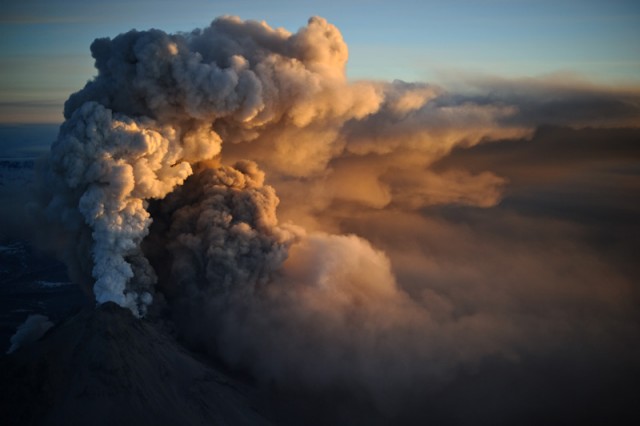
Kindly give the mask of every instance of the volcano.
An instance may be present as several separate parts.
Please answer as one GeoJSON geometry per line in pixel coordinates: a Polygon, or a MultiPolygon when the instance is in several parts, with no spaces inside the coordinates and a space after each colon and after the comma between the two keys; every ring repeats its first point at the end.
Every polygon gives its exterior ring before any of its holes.
{"type": "Polygon", "coordinates": [[[135,318],[131,311],[112,303],[106,303],[95,309],[84,310],[53,328],[39,341],[20,349],[2,360],[2,409],[9,424],[80,425],[225,425],[266,425],[271,423],[252,407],[244,385],[227,376],[212,366],[206,365],[185,349],[161,326],[150,321],[135,318]]]}

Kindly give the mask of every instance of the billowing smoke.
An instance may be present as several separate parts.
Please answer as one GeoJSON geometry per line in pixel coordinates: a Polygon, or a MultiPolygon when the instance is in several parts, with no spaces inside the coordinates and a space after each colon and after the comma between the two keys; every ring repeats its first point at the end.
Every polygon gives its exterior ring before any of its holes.
{"type": "MultiPolygon", "coordinates": [[[[487,272],[472,253],[482,252],[482,243],[425,218],[419,212],[439,206],[495,207],[503,198],[508,180],[487,169],[444,168],[437,164],[449,154],[488,142],[535,137],[535,124],[522,115],[522,102],[511,102],[506,94],[493,99],[474,94],[454,95],[438,87],[421,83],[349,82],[346,77],[347,48],[337,28],[316,17],[294,34],[265,24],[226,16],[215,20],[208,28],[172,35],[158,30],[125,33],[112,39],[97,39],[91,47],[98,75],[65,103],[65,122],[41,171],[38,212],[49,225],[49,235],[76,280],[92,291],[98,303],[113,301],[143,317],[154,308],[169,312],[182,339],[265,381],[320,388],[343,386],[364,389],[380,402],[388,402],[388,389],[410,390],[414,384],[437,383],[461,365],[473,365],[488,356],[517,361],[520,349],[538,344],[524,329],[543,335],[548,323],[512,313],[521,296],[513,298],[500,270],[487,272]],[[479,275],[479,288],[495,279],[504,292],[488,300],[474,298],[479,289],[459,290],[479,275]],[[438,255],[449,247],[448,237],[459,242],[460,252],[438,255]],[[471,263],[448,263],[461,252],[473,259],[471,263]],[[443,245],[430,248],[426,228],[443,245]],[[281,222],[276,218],[277,191],[282,199],[281,222]],[[362,235],[394,251],[387,255],[362,235]]],[[[619,126],[621,116],[631,123],[638,115],[634,97],[612,121],[619,126]]],[[[552,258],[549,283],[568,266],[552,258]]],[[[529,110],[543,111],[546,100],[530,97],[529,110]]],[[[580,127],[585,122],[568,115],[561,124],[580,127]]]]}
{"type": "MultiPolygon", "coordinates": [[[[388,133],[416,133],[412,128],[419,125],[421,134],[440,142],[431,143],[425,158],[416,160],[424,167],[460,142],[474,143],[496,131],[490,124],[499,117],[511,114],[513,108],[476,107],[465,108],[424,106],[438,96],[438,89],[424,85],[367,83],[347,83],[345,72],[347,49],[337,29],[320,18],[311,18],[308,26],[293,34],[260,23],[221,17],[205,29],[186,34],[169,35],[161,31],[129,32],[114,39],[97,39],[91,47],[99,74],[84,89],[70,97],[65,106],[66,120],[53,147],[45,173],[47,188],[42,200],[47,217],[76,236],[68,240],[73,248],[82,240],[91,247],[91,278],[87,277],[87,267],[78,266],[80,281],[89,282],[98,303],[113,301],[143,316],[153,299],[155,275],[139,248],[152,221],[147,208],[148,200],[161,199],[183,183],[192,172],[193,165],[220,155],[222,142],[236,145],[228,157],[233,158],[239,151],[261,161],[277,176],[326,177],[327,164],[347,150],[359,154],[399,151],[396,140],[388,141],[388,133]],[[466,123],[460,134],[451,134],[450,126],[433,125],[426,136],[423,124],[411,116],[427,114],[434,124],[442,118],[466,123]],[[379,125],[387,127],[376,130],[378,142],[366,134],[379,125]]],[[[337,197],[369,197],[359,187],[351,188],[353,178],[337,169],[327,182],[337,197]]],[[[485,188],[491,195],[469,197],[481,204],[492,204],[499,179],[489,176],[485,188]]],[[[79,254],[67,246],[68,263],[85,265],[86,252],[79,254]]],[[[383,200],[362,200],[374,204],[389,203],[389,190],[381,188],[383,200]]],[[[378,187],[379,176],[363,174],[366,181],[378,187]]],[[[448,201],[448,197],[435,196],[436,202],[448,201]]],[[[507,130],[507,134],[521,133],[522,129],[507,130]]]]}
{"type": "Polygon", "coordinates": [[[156,222],[146,245],[151,258],[166,258],[156,262],[158,270],[168,265],[169,271],[162,283],[164,294],[203,298],[236,295],[249,296],[269,282],[272,274],[280,268],[287,257],[288,249],[296,234],[278,226],[275,213],[278,200],[272,187],[264,185],[264,174],[254,162],[242,161],[232,167],[224,166],[209,168],[203,166],[178,189],[157,205],[156,222]]]}
{"type": "Polygon", "coordinates": [[[132,260],[141,256],[140,243],[147,233],[151,220],[146,208],[146,200],[163,197],[181,183],[191,172],[191,166],[184,160],[185,150],[174,142],[171,128],[164,129],[147,119],[134,120],[117,114],[94,102],[86,102],[61,127],[59,139],[53,144],[50,162],[52,183],[63,191],[53,194],[46,211],[64,224],[68,219],[77,220],[80,215],[92,232],[93,276],[95,280],[93,289],[98,303],[112,301],[142,314],[152,300],[153,271],[148,269],[146,262],[132,260]],[[136,267],[142,269],[134,274],[136,267]]]}
{"type": "MultiPolygon", "coordinates": [[[[91,237],[93,290],[98,303],[113,301],[143,315],[152,301],[154,275],[140,254],[140,243],[147,234],[151,219],[146,209],[148,200],[163,198],[192,173],[191,165],[215,157],[220,151],[222,136],[234,142],[250,141],[281,122],[283,127],[306,128],[319,121],[343,121],[372,112],[382,100],[380,94],[371,86],[347,85],[344,74],[346,48],[337,30],[322,19],[312,19],[307,27],[293,35],[255,22],[243,22],[233,17],[215,20],[209,28],[182,35],[169,35],[160,31],[132,32],[114,38],[97,40],[91,45],[99,75],[82,90],[71,96],[65,106],[66,121],[52,150],[45,179],[55,187],[43,196],[48,217],[71,230],[88,227],[91,237]],[[342,102],[334,103],[339,94],[342,102]]],[[[325,145],[326,136],[311,155],[327,156],[325,145]]]]}

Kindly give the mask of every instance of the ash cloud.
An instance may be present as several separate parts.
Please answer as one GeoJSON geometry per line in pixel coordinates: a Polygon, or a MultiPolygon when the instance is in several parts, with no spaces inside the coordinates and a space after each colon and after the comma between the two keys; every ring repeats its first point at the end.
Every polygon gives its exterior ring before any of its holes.
{"type": "Polygon", "coordinates": [[[640,87],[636,86],[598,85],[588,81],[578,75],[559,73],[537,78],[508,79],[488,76],[480,77],[460,75],[458,81],[450,81],[448,85],[453,89],[452,102],[476,102],[482,104],[514,104],[518,106],[518,113],[507,118],[506,122],[512,125],[516,124],[537,126],[544,125],[610,128],[638,127],[638,114],[640,107],[640,87]]]}
{"type": "MultiPolygon", "coordinates": [[[[453,407],[459,389],[480,376],[489,380],[467,392],[466,415],[489,419],[500,413],[472,404],[473,396],[507,392],[502,381],[520,367],[519,380],[531,381],[535,370],[562,371],[596,389],[605,382],[606,372],[620,373],[611,361],[616,350],[623,351],[619,365],[637,373],[637,344],[623,345],[637,330],[637,270],[624,254],[634,246],[616,232],[607,246],[597,244],[609,225],[595,219],[588,228],[578,219],[534,208],[547,206],[555,188],[565,188],[564,198],[578,194],[608,213],[637,188],[637,125],[640,114],[637,92],[567,83],[490,81],[473,90],[450,91],[426,83],[347,81],[345,70],[349,52],[337,28],[317,17],[294,34],[259,22],[223,17],[191,33],[168,34],[158,30],[128,32],[111,39],[97,39],[90,48],[99,74],[65,103],[65,122],[40,172],[41,184],[30,212],[45,226],[36,238],[63,257],[72,275],[99,303],[116,302],[138,316],[169,317],[182,341],[280,391],[328,397],[337,389],[371,404],[384,421],[456,421],[443,407],[453,407]],[[620,198],[602,199],[615,174],[620,198]],[[549,119],[556,125],[548,135],[538,127],[549,119]],[[586,348],[575,366],[571,360],[580,346],[586,348]],[[601,367],[605,373],[583,376],[584,371],[601,367]]],[[[547,389],[539,384],[522,392],[512,406],[531,413],[523,401],[547,389]]],[[[626,230],[637,234],[637,226],[628,221],[626,230]]],[[[581,401],[606,397],[599,391],[581,401]]],[[[579,218],[589,216],[574,205],[579,218]]]]}

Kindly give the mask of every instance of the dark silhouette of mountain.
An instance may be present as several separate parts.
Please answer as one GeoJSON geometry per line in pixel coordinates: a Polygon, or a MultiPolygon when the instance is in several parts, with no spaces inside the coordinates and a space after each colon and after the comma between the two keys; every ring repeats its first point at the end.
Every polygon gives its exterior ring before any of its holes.
{"type": "Polygon", "coordinates": [[[157,325],[149,321],[135,318],[130,311],[110,302],[95,309],[86,309],[53,328],[39,341],[19,349],[15,354],[4,356],[1,362],[1,399],[3,424],[29,425],[33,424],[60,425],[260,425],[270,424],[251,405],[240,384],[198,360],[157,325]]]}

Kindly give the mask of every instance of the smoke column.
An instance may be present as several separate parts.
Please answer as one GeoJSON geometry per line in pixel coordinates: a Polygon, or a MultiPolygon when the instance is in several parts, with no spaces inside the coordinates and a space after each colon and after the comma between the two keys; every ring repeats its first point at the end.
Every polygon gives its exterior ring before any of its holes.
{"type": "Polygon", "coordinates": [[[92,292],[97,303],[114,302],[143,317],[154,306],[168,309],[183,339],[266,381],[322,388],[337,385],[366,389],[378,401],[389,403],[388,390],[440,380],[461,363],[471,364],[487,354],[514,359],[513,348],[529,344],[512,323],[484,313],[462,315],[431,290],[410,296],[398,283],[387,255],[359,236],[338,234],[316,214],[337,204],[416,211],[427,206],[451,204],[491,207],[500,201],[506,180],[490,172],[440,172],[431,166],[457,147],[506,138],[531,136],[533,127],[510,102],[455,96],[433,85],[401,82],[348,82],[345,72],[348,50],[338,30],[321,18],[313,18],[295,34],[263,23],[224,16],[190,33],[168,34],[158,30],[128,32],[111,39],[97,39],[91,47],[98,75],[65,103],[65,122],[42,168],[36,215],[47,227],[45,240],[65,259],[73,279],[92,292]],[[308,228],[277,220],[278,200],[275,188],[288,197],[287,215],[308,228]]]}
{"type": "Polygon", "coordinates": [[[300,127],[307,126],[315,115],[342,121],[369,113],[381,100],[372,88],[359,89],[346,86],[343,70],[346,59],[346,48],[337,30],[321,19],[312,19],[308,27],[293,35],[256,22],[243,22],[235,18],[218,19],[208,28],[185,35],[169,35],[160,31],[132,32],[114,38],[96,40],[91,47],[99,75],[79,92],[71,96],[64,107],[66,120],[52,149],[45,180],[53,183],[53,190],[44,196],[48,218],[75,232],[83,227],[91,236],[92,274],[92,288],[98,303],[113,301],[142,316],[151,303],[155,276],[140,252],[140,244],[147,234],[151,219],[147,210],[148,200],[163,198],[192,174],[192,164],[211,159],[221,151],[221,133],[236,142],[254,140],[261,132],[282,122],[300,127]],[[334,106],[328,98],[345,88],[347,100],[334,106]],[[326,99],[318,105],[317,99],[326,99]]]}
{"type": "MultiPolygon", "coordinates": [[[[323,172],[331,159],[341,154],[346,146],[340,130],[376,113],[401,116],[419,108],[436,95],[436,89],[402,84],[348,83],[345,76],[347,49],[337,29],[320,18],[311,18],[308,25],[294,34],[256,22],[226,17],[217,19],[207,28],[187,34],[170,35],[158,30],[122,34],[114,39],[98,39],[90,46],[98,74],[85,88],[71,96],[65,105],[66,120],[52,149],[44,175],[52,190],[46,190],[42,203],[49,219],[77,236],[69,241],[88,240],[92,257],[91,278],[87,277],[86,266],[78,281],[89,282],[98,303],[113,301],[142,316],[153,299],[155,276],[140,250],[140,244],[147,235],[152,220],[147,209],[148,200],[163,199],[192,174],[193,165],[213,158],[220,153],[223,139],[228,144],[251,144],[257,147],[245,149],[285,176],[309,176],[323,172]]],[[[87,261],[74,259],[82,256],[67,247],[68,263],[84,265],[87,261]]],[[[365,152],[371,150],[354,138],[353,149],[365,152]]]]}

